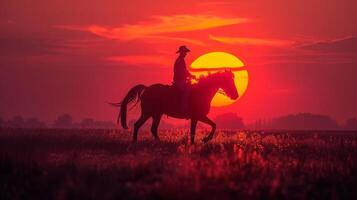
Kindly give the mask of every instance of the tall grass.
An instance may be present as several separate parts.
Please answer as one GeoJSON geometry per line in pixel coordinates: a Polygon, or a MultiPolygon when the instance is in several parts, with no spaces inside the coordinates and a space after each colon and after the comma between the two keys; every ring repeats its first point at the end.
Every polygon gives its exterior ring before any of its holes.
{"type": "Polygon", "coordinates": [[[156,143],[149,132],[140,132],[138,144],[131,143],[131,132],[126,131],[85,129],[71,130],[49,129],[2,129],[0,135],[0,199],[158,199],[235,199],[239,198],[252,199],[356,199],[357,171],[357,134],[352,132],[262,132],[223,130],[217,131],[215,138],[209,144],[201,144],[200,139],[209,133],[205,130],[199,130],[196,139],[196,145],[189,145],[187,129],[161,130],[159,134],[162,141],[156,143]]]}

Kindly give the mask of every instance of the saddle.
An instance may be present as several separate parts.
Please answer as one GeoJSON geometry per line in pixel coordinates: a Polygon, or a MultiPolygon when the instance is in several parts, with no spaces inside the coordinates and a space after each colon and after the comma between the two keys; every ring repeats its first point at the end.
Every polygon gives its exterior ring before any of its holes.
{"type": "Polygon", "coordinates": [[[179,86],[175,84],[169,86],[170,90],[171,103],[175,105],[177,112],[181,114],[179,115],[187,115],[189,112],[189,101],[190,97],[191,85],[186,84],[188,85],[185,87],[179,86]]]}

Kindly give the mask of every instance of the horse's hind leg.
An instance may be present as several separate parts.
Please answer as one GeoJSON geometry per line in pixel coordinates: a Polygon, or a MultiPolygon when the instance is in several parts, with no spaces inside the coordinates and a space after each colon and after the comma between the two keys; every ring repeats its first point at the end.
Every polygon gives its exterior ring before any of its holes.
{"type": "Polygon", "coordinates": [[[156,140],[158,141],[160,140],[157,131],[158,133],[158,128],[161,118],[162,115],[156,115],[152,117],[154,118],[153,119],[151,128],[151,132],[156,140]]]}
{"type": "Polygon", "coordinates": [[[134,126],[133,141],[136,142],[137,140],[138,131],[141,126],[146,122],[149,117],[150,116],[144,115],[142,114],[139,119],[135,122],[134,126]]]}

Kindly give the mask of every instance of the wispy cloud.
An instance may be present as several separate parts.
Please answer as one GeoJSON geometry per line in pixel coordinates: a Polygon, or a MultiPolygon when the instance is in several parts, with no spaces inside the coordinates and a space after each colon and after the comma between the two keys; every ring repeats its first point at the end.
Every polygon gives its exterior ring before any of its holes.
{"type": "Polygon", "coordinates": [[[189,38],[168,36],[156,34],[151,34],[145,35],[145,34],[133,36],[128,35],[124,36],[121,31],[115,28],[109,29],[111,28],[107,28],[100,26],[91,26],[85,29],[88,31],[94,34],[104,38],[116,40],[127,41],[137,39],[142,39],[146,41],[146,42],[150,42],[155,41],[153,42],[168,41],[166,40],[173,41],[178,41],[197,45],[202,46],[206,46],[206,44],[202,41],[189,38]]]}
{"type": "Polygon", "coordinates": [[[232,44],[251,45],[257,45],[276,46],[288,46],[293,44],[293,42],[288,40],[284,40],[264,39],[259,38],[241,37],[223,37],[219,36],[209,35],[209,38],[212,40],[223,43],[228,44],[232,44]]]}
{"type": "Polygon", "coordinates": [[[144,37],[141,39],[145,39],[146,42],[163,43],[163,42],[166,43],[168,41],[180,41],[180,42],[192,44],[202,46],[207,46],[207,43],[204,42],[200,40],[188,38],[183,37],[179,37],[167,36],[158,35],[156,36],[148,36],[144,38],[144,37]]]}
{"type": "Polygon", "coordinates": [[[145,21],[132,24],[126,24],[116,27],[108,27],[100,25],[83,26],[63,25],[54,26],[57,28],[80,31],[87,31],[104,38],[125,41],[140,39],[143,39],[148,41],[173,40],[203,46],[207,44],[198,39],[194,39],[186,36],[182,37],[172,36],[173,33],[179,33],[212,29],[215,28],[250,22],[245,18],[233,18],[210,15],[173,15],[171,16],[155,16],[149,21],[145,21]]]}
{"type": "Polygon", "coordinates": [[[142,22],[135,24],[129,24],[123,25],[119,27],[113,28],[108,28],[101,26],[91,26],[87,29],[93,33],[107,38],[123,40],[127,40],[150,37],[170,33],[175,33],[182,32],[203,30],[232,25],[243,23],[246,23],[248,20],[244,18],[225,18],[216,16],[206,15],[175,15],[171,16],[157,16],[153,17],[155,21],[146,22],[142,22]]]}
{"type": "Polygon", "coordinates": [[[356,53],[357,51],[357,37],[355,36],[356,37],[351,37],[343,38],[327,41],[321,41],[310,44],[300,46],[301,49],[311,50],[315,51],[328,52],[350,53],[356,53]]]}

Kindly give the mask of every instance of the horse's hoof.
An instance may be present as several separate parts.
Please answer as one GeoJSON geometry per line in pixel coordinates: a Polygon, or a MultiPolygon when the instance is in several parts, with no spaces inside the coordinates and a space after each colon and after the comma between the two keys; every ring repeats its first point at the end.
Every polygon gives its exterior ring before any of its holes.
{"type": "Polygon", "coordinates": [[[206,137],[202,139],[203,144],[204,143],[206,143],[211,139],[209,137],[206,137]]]}

